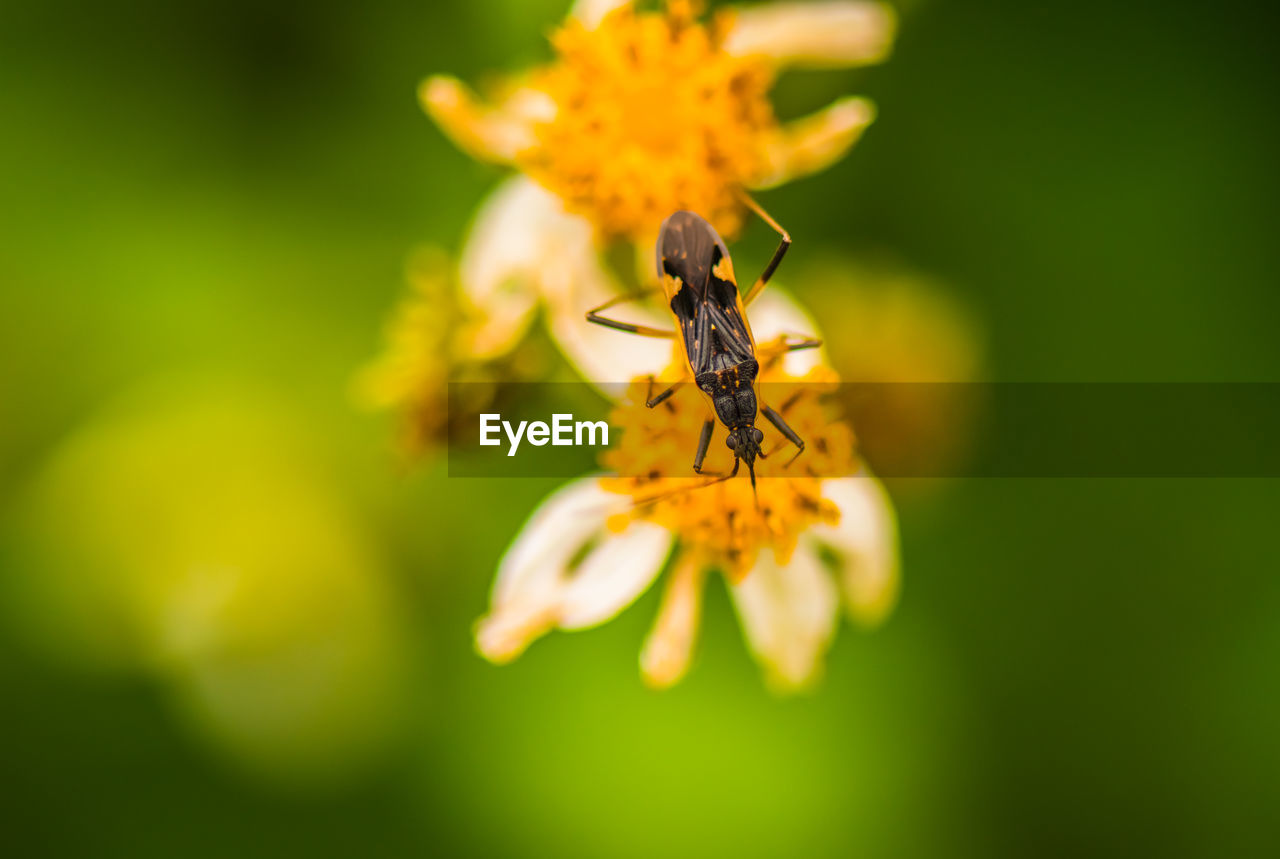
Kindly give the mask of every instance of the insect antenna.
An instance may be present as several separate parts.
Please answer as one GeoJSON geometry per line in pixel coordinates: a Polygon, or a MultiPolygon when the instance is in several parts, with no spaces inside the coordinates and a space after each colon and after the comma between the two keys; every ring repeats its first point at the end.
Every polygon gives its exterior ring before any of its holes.
{"type": "MultiPolygon", "coordinates": [[[[735,460],[735,465],[731,472],[694,486],[688,486],[636,500],[632,506],[637,508],[648,506],[662,500],[701,489],[729,480],[737,475],[739,468],[740,460],[735,460]]],[[[754,488],[754,473],[753,475],[753,490],[754,488]]]]}
{"type": "Polygon", "coordinates": [[[756,483],[756,477],[754,471],[754,462],[748,461],[748,467],[753,496],[753,499],[756,511],[759,512],[760,508],[756,483]]]}

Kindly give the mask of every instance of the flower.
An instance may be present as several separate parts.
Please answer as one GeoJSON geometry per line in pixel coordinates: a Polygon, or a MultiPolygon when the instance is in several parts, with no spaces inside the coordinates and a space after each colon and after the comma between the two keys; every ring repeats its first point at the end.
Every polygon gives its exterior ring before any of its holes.
{"type": "MultiPolygon", "coordinates": [[[[723,12],[705,21],[693,3],[670,0],[662,11],[638,11],[630,2],[580,2],[552,39],[554,61],[501,83],[484,102],[454,77],[435,76],[419,92],[427,112],[461,148],[476,157],[519,169],[483,203],[469,232],[457,271],[458,299],[469,311],[471,338],[450,336],[449,345],[470,343],[482,363],[501,361],[525,337],[540,310],[558,347],[577,371],[609,393],[611,383],[640,378],[670,362],[671,342],[632,337],[583,323],[582,312],[624,292],[625,268],[614,271],[601,252],[614,240],[632,243],[647,270],[654,236],[660,221],[676,209],[696,209],[731,239],[741,226],[746,189],[771,187],[827,167],[845,154],[874,117],[865,99],[843,98],[811,116],[781,123],[768,97],[776,76],[788,66],[856,66],[884,58],[895,24],[888,7],[872,2],[788,3],[723,12]]],[[[715,569],[724,572],[752,652],[777,688],[794,689],[813,681],[835,632],[841,594],[853,619],[874,624],[891,608],[897,589],[896,524],[888,496],[858,463],[851,429],[827,415],[819,395],[838,380],[817,350],[788,354],[777,334],[814,331],[810,320],[772,286],[752,307],[764,382],[793,388],[778,404],[810,446],[790,471],[785,454],[760,462],[758,494],[745,479],[701,487],[706,479],[689,476],[689,463],[702,422],[696,392],[684,392],[652,412],[639,403],[637,382],[614,416],[627,427],[623,443],[605,459],[617,474],[571,482],[546,500],[507,550],[494,585],[491,608],[476,628],[476,648],[493,662],[507,662],[552,628],[580,629],[606,622],[642,593],[669,567],[661,610],[641,656],[642,673],[653,686],[671,685],[688,671],[705,580],[715,569]]],[[[637,303],[627,318],[649,326],[670,322],[651,307],[637,303]]],[[[714,446],[707,468],[724,466],[724,449],[714,446]]]]}
{"type": "Polygon", "coordinates": [[[453,329],[459,315],[448,280],[441,269],[436,251],[424,251],[416,257],[410,269],[410,290],[386,326],[386,345],[382,354],[362,371],[356,382],[356,396],[371,408],[400,410],[404,417],[404,445],[411,452],[420,451],[430,440],[442,437],[447,420],[447,383],[451,374],[454,351],[453,329]]]}
{"type": "MultiPolygon", "coordinates": [[[[408,267],[409,290],[387,324],[384,351],[359,374],[354,387],[357,400],[372,408],[397,410],[403,417],[402,445],[409,454],[419,454],[448,435],[450,415],[456,424],[485,409],[501,383],[544,379],[550,371],[548,356],[528,334],[541,308],[553,343],[576,372],[612,399],[618,384],[667,364],[671,344],[661,340],[621,336],[616,331],[584,323],[582,312],[619,294],[623,288],[601,260],[585,220],[567,213],[558,198],[524,177],[515,177],[504,182],[482,206],[468,232],[460,259],[456,264],[440,249],[424,248],[414,254],[408,267]],[[449,382],[471,383],[455,389],[471,398],[449,410],[449,382]]],[[[782,290],[772,288],[753,306],[788,322],[792,330],[802,330],[807,322],[790,304],[782,290]]],[[[627,309],[631,320],[655,326],[670,325],[668,313],[638,303],[627,309]]],[[[787,359],[805,361],[804,352],[787,359]]]]}
{"type": "Polygon", "coordinates": [[[562,198],[569,211],[586,217],[605,238],[624,237],[647,243],[663,218],[680,208],[700,211],[724,235],[733,237],[742,221],[739,189],[771,187],[828,167],[844,155],[875,116],[866,99],[844,97],[811,116],[780,124],[768,96],[777,74],[788,66],[856,66],[880,61],[889,52],[895,19],[889,7],[875,2],[785,3],[723,12],[704,22],[694,3],[671,0],[662,11],[637,11],[631,2],[580,2],[551,40],[556,56],[550,64],[504,82],[485,103],[457,79],[443,75],[427,79],[419,91],[424,108],[455,143],[474,157],[516,167],[562,198]]]}
{"type": "MultiPolygon", "coordinates": [[[[814,287],[806,291],[812,307],[824,317],[842,319],[841,337],[830,344],[831,363],[846,383],[839,393],[847,414],[855,415],[863,447],[886,475],[952,475],[970,452],[982,395],[985,362],[983,330],[971,310],[932,278],[894,263],[856,263],[839,255],[827,255],[798,262],[792,273],[795,279],[814,287]]],[[[903,483],[901,491],[917,494],[941,487],[933,481],[913,480],[903,483]]]]}
{"type": "Polygon", "coordinates": [[[523,341],[518,327],[523,325],[519,303],[497,299],[478,307],[459,286],[450,260],[440,249],[424,248],[413,255],[408,271],[409,289],[387,324],[384,352],[361,371],[355,381],[355,397],[368,408],[396,410],[402,419],[401,446],[408,455],[417,455],[447,437],[452,427],[466,422],[493,402],[500,384],[539,377],[547,363],[534,344],[523,341]],[[456,399],[451,404],[449,382],[469,383],[455,388],[456,399]]]}
{"type": "MultiPolygon", "coordinates": [[[[885,616],[895,600],[898,577],[896,522],[890,500],[877,480],[859,472],[851,429],[827,415],[819,397],[837,379],[809,356],[804,372],[795,366],[802,353],[786,354],[785,340],[778,336],[759,345],[763,389],[778,395],[787,420],[808,443],[804,455],[788,468],[784,450],[757,464],[759,479],[755,494],[746,478],[715,482],[691,475],[689,465],[705,413],[696,391],[682,390],[654,410],[643,405],[650,380],[637,380],[611,421],[624,428],[623,442],[604,456],[616,476],[580,478],[552,494],[532,516],[501,560],[488,613],[477,625],[476,644],[482,656],[499,663],[514,659],[535,639],[552,629],[583,629],[608,621],[636,599],[669,567],[659,615],[641,653],[641,673],[649,684],[662,688],[678,681],[688,669],[696,636],[703,587],[709,571],[723,571],[751,651],[774,688],[791,691],[809,685],[819,674],[822,656],[834,638],[842,591],[847,612],[859,623],[872,626],[885,616]]],[[[705,468],[726,468],[731,460],[714,441],[705,468]]],[[[778,314],[757,314],[755,328],[761,332],[779,329],[778,314]]]]}
{"type": "MultiPolygon", "coordinates": [[[[480,208],[465,240],[456,278],[466,303],[481,320],[486,342],[495,346],[484,355],[490,359],[520,342],[541,307],[552,339],[572,366],[587,380],[604,383],[623,381],[662,365],[668,358],[668,344],[642,338],[617,338],[616,333],[583,323],[583,312],[625,291],[601,258],[588,222],[567,212],[561,200],[525,177],[513,177],[502,183],[480,208]]],[[[659,325],[663,317],[637,309],[640,320],[659,325]]]]}
{"type": "MultiPolygon", "coordinates": [[[[834,373],[820,366],[791,384],[777,366],[787,346],[780,337],[756,349],[761,363],[761,388],[771,400],[785,405],[786,420],[807,444],[804,455],[791,464],[791,451],[784,449],[755,463],[758,490],[749,481],[727,480],[690,492],[708,480],[694,476],[687,467],[707,413],[699,396],[673,397],[654,410],[646,407],[648,380],[633,382],[631,396],[615,409],[610,423],[624,428],[624,444],[604,454],[603,465],[622,476],[604,481],[605,488],[628,496],[639,505],[628,515],[662,525],[708,562],[722,566],[732,581],[741,581],[755,563],[762,548],[772,547],[779,563],[789,562],[800,534],[817,523],[837,521],[839,512],[821,496],[821,477],[855,472],[853,433],[845,423],[831,421],[819,398],[834,389],[834,373]]],[[[703,468],[710,473],[727,474],[733,466],[733,452],[720,442],[709,449],[703,468]]]]}
{"type": "MultiPolygon", "coordinates": [[[[887,53],[895,24],[888,7],[871,2],[789,3],[724,12],[705,24],[688,3],[672,2],[661,12],[638,12],[627,2],[579,2],[553,40],[557,61],[500,85],[490,103],[482,103],[457,79],[436,75],[421,86],[422,104],[458,146],[478,157],[519,167],[523,172],[502,182],[481,205],[469,230],[456,269],[439,253],[418,256],[411,268],[409,294],[389,325],[385,353],[360,376],[358,397],[374,407],[399,409],[405,416],[404,447],[417,453],[446,432],[448,381],[483,381],[467,389],[482,408],[498,380],[535,378],[548,372],[548,363],[529,346],[532,324],[541,311],[552,341],[575,370],[603,390],[666,363],[668,344],[641,338],[618,338],[614,332],[581,323],[583,312],[627,290],[602,257],[600,239],[625,236],[636,240],[637,257],[648,270],[653,230],[673,210],[690,207],[708,215],[730,237],[742,216],[739,188],[772,186],[821,169],[843,156],[872,118],[871,104],[861,99],[843,99],[811,116],[780,125],[774,118],[767,94],[776,73],[788,66],[848,66],[876,62],[887,53]]],[[[652,326],[666,321],[658,309],[636,304],[631,318],[652,326]]]]}
{"type": "MultiPolygon", "coordinates": [[[[668,343],[640,338],[619,338],[615,332],[583,323],[583,311],[618,294],[622,288],[601,262],[585,220],[567,214],[558,199],[527,179],[517,177],[503,183],[482,206],[468,232],[460,259],[455,263],[440,249],[426,248],[414,253],[408,267],[409,290],[387,323],[383,352],[358,374],[355,384],[355,398],[373,409],[393,409],[403,415],[402,446],[409,454],[419,454],[448,434],[450,417],[456,423],[485,409],[501,384],[545,378],[549,372],[549,357],[529,333],[540,308],[544,311],[553,342],[578,373],[609,391],[607,383],[628,379],[664,363],[670,354],[668,343]],[[470,383],[453,389],[470,399],[449,410],[449,382],[470,383]]],[[[637,307],[636,317],[660,325],[660,315],[637,307]]]]}

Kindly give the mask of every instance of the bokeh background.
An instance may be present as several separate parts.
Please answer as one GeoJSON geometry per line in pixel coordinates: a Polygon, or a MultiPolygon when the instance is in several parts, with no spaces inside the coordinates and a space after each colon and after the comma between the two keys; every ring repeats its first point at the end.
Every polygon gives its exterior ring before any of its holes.
{"type": "MultiPolygon", "coordinates": [[[[417,108],[414,87],[425,74],[449,70],[471,80],[546,58],[545,34],[565,12],[560,0],[493,0],[473,3],[51,2],[0,5],[0,824],[15,855],[171,856],[386,855],[1019,855],[1116,851],[1206,855],[1273,848],[1280,781],[1280,596],[1275,535],[1280,486],[1268,480],[981,480],[921,491],[897,484],[906,564],[902,605],[879,632],[840,631],[818,691],[780,700],[761,685],[722,587],[712,587],[698,662],[681,687],[655,694],[638,681],[635,655],[656,607],[656,593],[597,631],[549,636],[513,665],[496,669],[473,654],[469,637],[503,546],[554,481],[447,480],[439,459],[406,471],[391,453],[391,422],[353,407],[350,377],[374,353],[415,245],[457,247],[476,203],[501,175],[456,153],[417,108]]],[[[767,206],[799,239],[789,266],[824,255],[920,274],[969,315],[982,345],[982,376],[993,381],[1280,381],[1277,54],[1265,3],[916,1],[906,6],[894,58],[871,70],[788,75],[778,87],[779,112],[795,116],[852,90],[876,99],[881,116],[851,157],[826,174],[766,195],[767,206]]],[[[840,307],[842,278],[783,277],[814,307],[840,307]]],[[[773,245],[758,224],[734,248],[747,270],[762,263],[773,245]]]]}

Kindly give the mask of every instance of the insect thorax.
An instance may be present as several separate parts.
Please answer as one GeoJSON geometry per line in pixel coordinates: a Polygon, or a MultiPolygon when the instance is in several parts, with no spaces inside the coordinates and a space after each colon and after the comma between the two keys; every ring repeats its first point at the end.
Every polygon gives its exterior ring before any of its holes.
{"type": "Polygon", "coordinates": [[[711,398],[717,417],[726,427],[733,428],[754,425],[757,412],[757,402],[753,385],[759,370],[758,361],[752,359],[716,371],[699,374],[695,380],[698,387],[711,398]]]}

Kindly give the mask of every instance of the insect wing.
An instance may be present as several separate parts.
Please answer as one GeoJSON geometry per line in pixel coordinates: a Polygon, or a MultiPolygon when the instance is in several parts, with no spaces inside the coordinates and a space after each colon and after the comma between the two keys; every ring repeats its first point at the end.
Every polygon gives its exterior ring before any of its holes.
{"type": "Polygon", "coordinates": [[[733,273],[731,261],[723,241],[707,221],[692,212],[680,211],[668,217],[661,228],[657,245],[657,267],[670,308],[681,331],[686,354],[695,375],[711,369],[713,355],[728,351],[734,363],[749,359],[753,354],[753,343],[733,273]]]}

